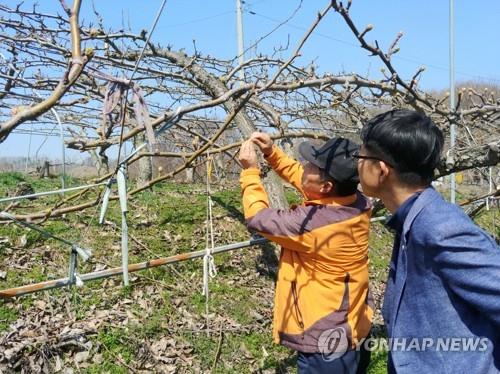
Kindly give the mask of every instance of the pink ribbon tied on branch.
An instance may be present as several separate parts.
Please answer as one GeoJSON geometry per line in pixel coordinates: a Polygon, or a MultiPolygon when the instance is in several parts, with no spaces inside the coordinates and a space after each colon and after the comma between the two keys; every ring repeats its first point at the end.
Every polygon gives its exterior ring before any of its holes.
{"type": "Polygon", "coordinates": [[[102,137],[107,138],[111,135],[114,123],[121,123],[125,114],[125,108],[128,91],[130,88],[132,91],[132,98],[134,113],[137,123],[145,129],[147,139],[152,149],[155,144],[157,144],[154,132],[151,123],[148,107],[145,101],[141,87],[137,84],[128,80],[115,77],[99,72],[92,73],[95,77],[103,79],[109,82],[107,86],[104,98],[102,114],[102,137]],[[113,118],[113,112],[120,103],[121,107],[118,115],[113,118]],[[109,121],[109,126],[106,125],[109,121]]]}

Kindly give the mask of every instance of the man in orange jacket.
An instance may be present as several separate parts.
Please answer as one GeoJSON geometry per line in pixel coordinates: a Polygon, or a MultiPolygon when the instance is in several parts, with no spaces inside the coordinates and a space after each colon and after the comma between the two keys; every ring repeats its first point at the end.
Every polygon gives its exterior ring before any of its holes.
{"type": "Polygon", "coordinates": [[[334,138],[319,146],[309,142],[300,143],[299,152],[305,160],[304,164],[290,158],[275,145],[268,134],[256,132],[242,145],[239,158],[244,169],[240,178],[243,197],[244,213],[248,228],[280,245],[281,251],[274,309],[273,333],[275,341],[298,351],[298,373],[349,373],[364,372],[369,361],[356,346],[369,334],[373,312],[373,304],[368,288],[368,238],[371,204],[357,189],[358,179],[357,166],[352,154],[359,149],[354,143],[342,138],[334,138]],[[304,204],[288,209],[272,209],[260,178],[260,171],[254,146],[258,146],[269,164],[282,178],[296,188],[303,195],[304,204]]]}

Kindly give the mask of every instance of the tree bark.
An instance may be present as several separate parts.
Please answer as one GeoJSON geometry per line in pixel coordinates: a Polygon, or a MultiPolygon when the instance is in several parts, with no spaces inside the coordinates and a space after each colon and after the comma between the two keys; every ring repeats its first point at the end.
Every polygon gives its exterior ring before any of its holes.
{"type": "Polygon", "coordinates": [[[498,140],[487,144],[476,147],[468,148],[465,150],[457,152],[452,152],[446,157],[442,159],[438,167],[438,171],[436,178],[447,175],[452,173],[475,168],[476,167],[496,166],[500,161],[500,140],[498,140]]]}
{"type": "Polygon", "coordinates": [[[187,183],[194,183],[194,168],[186,168],[185,173],[186,174],[185,181],[187,183]]]}
{"type": "MultiPolygon", "coordinates": [[[[142,157],[138,162],[138,172],[137,183],[139,187],[147,183],[152,179],[153,171],[153,166],[152,157],[142,157]]],[[[144,133],[142,133],[136,137],[136,146],[142,144],[146,141],[144,133]]]]}

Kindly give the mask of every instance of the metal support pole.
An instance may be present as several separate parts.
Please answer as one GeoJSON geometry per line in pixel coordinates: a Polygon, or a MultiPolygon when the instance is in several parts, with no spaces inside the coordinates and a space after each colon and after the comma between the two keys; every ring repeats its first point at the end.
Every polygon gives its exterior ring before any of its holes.
{"type": "Polygon", "coordinates": [[[31,229],[38,232],[46,237],[54,239],[63,243],[70,246],[76,253],[82,257],[83,261],[87,261],[90,257],[92,253],[92,250],[88,248],[83,248],[78,246],[77,244],[67,240],[54,235],[49,232],[42,229],[32,224],[23,221],[17,220],[14,216],[9,213],[5,212],[0,212],[0,216],[10,220],[17,224],[31,229]]]}
{"type": "Polygon", "coordinates": [[[121,238],[122,260],[122,269],[124,285],[127,286],[129,285],[128,269],[128,236],[127,213],[127,202],[126,179],[126,165],[122,164],[119,168],[117,174],[118,193],[119,193],[120,206],[122,214],[122,229],[121,238]]]}
{"type": "MultiPolygon", "coordinates": [[[[455,41],[454,18],[454,0],[450,0],[449,7],[449,28],[449,53],[450,75],[450,110],[454,113],[455,109],[456,102],[455,97],[455,41]]],[[[452,115],[450,127],[450,152],[454,152],[456,134],[455,121],[456,117],[453,113],[452,115]]],[[[456,184],[455,173],[450,173],[450,202],[455,204],[456,200],[456,184]]]]}
{"type": "Polygon", "coordinates": [[[77,258],[77,253],[76,248],[72,247],[71,250],[70,256],[69,275],[68,279],[70,284],[75,284],[76,282],[76,277],[75,279],[76,274],[77,258]]]}
{"type": "Polygon", "coordinates": [[[75,191],[83,189],[95,187],[107,184],[109,182],[103,182],[101,183],[100,183],[69,188],[51,191],[42,192],[26,195],[19,196],[0,199],[0,203],[16,201],[36,197],[45,196],[64,193],[65,192],[75,191]]]}
{"type": "MultiPolygon", "coordinates": [[[[10,289],[0,290],[0,298],[10,298],[47,290],[52,289],[65,287],[71,284],[69,278],[59,278],[61,279],[52,280],[10,289]]],[[[144,262],[128,265],[127,270],[130,273],[179,262],[197,258],[204,257],[206,253],[206,249],[185,253],[163,258],[155,259],[144,262]]],[[[80,275],[79,277],[75,276],[77,284],[79,281],[84,282],[112,277],[124,274],[122,266],[109,269],[80,275]]],[[[216,247],[211,250],[211,254],[217,254],[248,247],[255,245],[260,245],[269,242],[267,238],[257,237],[247,241],[216,247]]],[[[376,217],[370,221],[375,222],[388,217],[376,217]]]]}
{"type": "MultiPolygon", "coordinates": [[[[238,60],[241,66],[244,62],[244,41],[243,34],[242,11],[242,7],[241,0],[236,0],[237,18],[237,29],[238,51],[238,60]]],[[[241,68],[239,72],[241,84],[244,84],[245,79],[245,75],[244,68],[241,68]]]]}
{"type": "Polygon", "coordinates": [[[121,236],[122,258],[122,263],[123,281],[125,286],[129,286],[128,263],[128,226],[126,217],[126,213],[122,213],[122,232],[121,236]]]}
{"type": "MultiPolygon", "coordinates": [[[[71,284],[69,278],[63,278],[52,280],[39,283],[0,291],[0,298],[9,298],[46,290],[65,287],[71,284]]],[[[202,257],[206,254],[206,249],[201,250],[172,256],[129,265],[127,268],[128,272],[134,272],[174,263],[202,257]]],[[[251,240],[213,248],[212,254],[216,254],[266,243],[268,240],[264,238],[252,238],[251,240]]],[[[80,274],[79,279],[84,282],[116,276],[124,274],[122,267],[118,267],[91,273],[80,274]]]]}

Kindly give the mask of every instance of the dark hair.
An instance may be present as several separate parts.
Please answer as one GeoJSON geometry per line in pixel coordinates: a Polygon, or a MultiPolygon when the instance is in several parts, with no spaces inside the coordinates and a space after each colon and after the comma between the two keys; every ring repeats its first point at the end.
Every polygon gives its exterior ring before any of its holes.
{"type": "Polygon", "coordinates": [[[334,187],[333,192],[338,196],[348,196],[353,194],[357,192],[358,181],[353,182],[353,181],[338,182],[332,177],[323,169],[320,168],[320,177],[322,182],[331,182],[334,187]]]}
{"type": "Polygon", "coordinates": [[[397,109],[378,115],[372,119],[362,128],[361,135],[363,145],[372,156],[378,157],[394,167],[402,183],[412,186],[428,185],[433,179],[435,169],[439,162],[444,140],[441,130],[424,114],[413,110],[397,109]]]}

